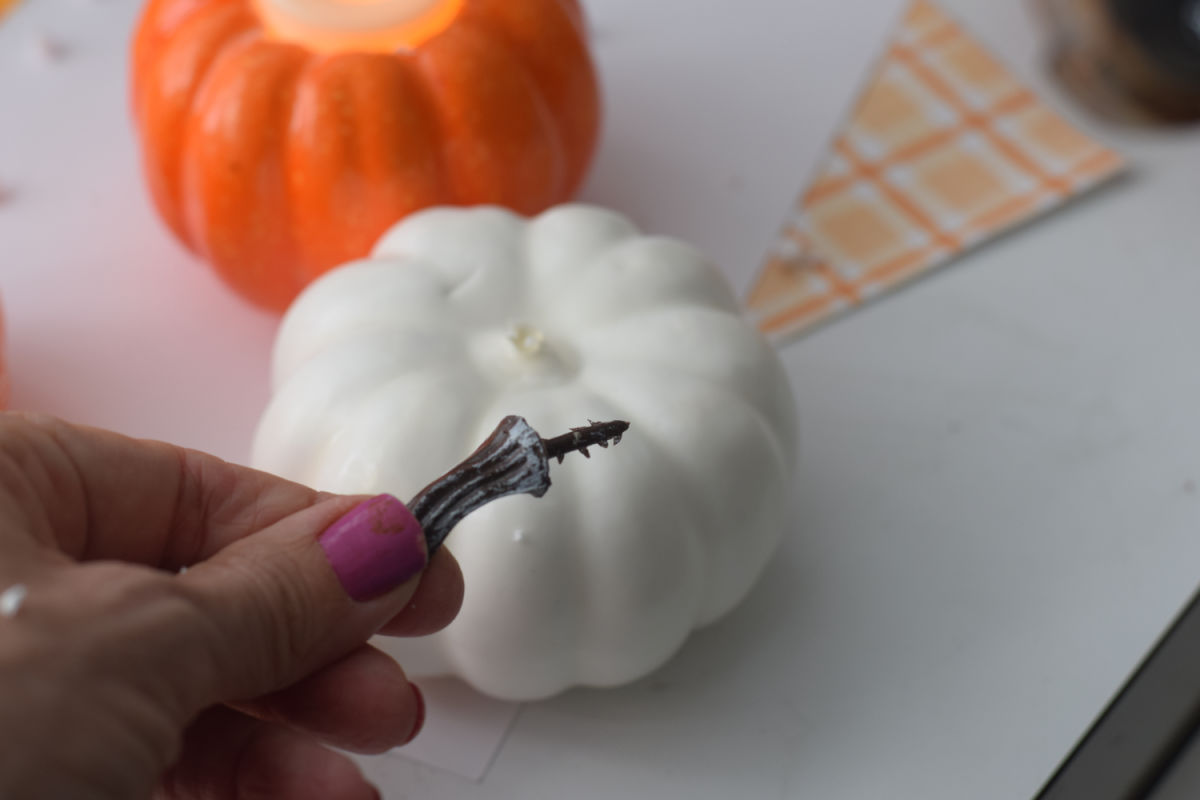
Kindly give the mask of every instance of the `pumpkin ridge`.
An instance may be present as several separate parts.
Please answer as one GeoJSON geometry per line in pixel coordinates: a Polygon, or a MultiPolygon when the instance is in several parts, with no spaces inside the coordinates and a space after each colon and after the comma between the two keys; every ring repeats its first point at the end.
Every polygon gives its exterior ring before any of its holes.
{"type": "Polygon", "coordinates": [[[396,220],[422,208],[447,203],[445,171],[437,144],[441,137],[425,87],[411,60],[403,54],[345,53],[316,55],[299,82],[287,146],[289,190],[297,216],[292,219],[298,250],[305,258],[297,263],[297,277],[306,283],[331,268],[369,252],[396,220]]]}
{"type": "MultiPolygon", "coordinates": [[[[425,155],[436,162],[436,168],[445,185],[444,190],[447,194],[444,205],[461,205],[464,201],[458,196],[455,183],[451,178],[452,172],[445,149],[445,143],[449,137],[449,133],[446,129],[442,112],[437,101],[437,93],[432,91],[429,81],[416,52],[399,52],[393,55],[403,63],[414,79],[413,83],[421,102],[428,124],[432,127],[435,134],[433,141],[441,145],[432,147],[425,155]]],[[[460,13],[464,14],[473,0],[466,0],[460,13]]]]}
{"type": "Polygon", "coordinates": [[[465,14],[461,22],[416,51],[415,64],[426,81],[445,137],[442,143],[443,158],[456,205],[496,204],[523,214],[537,213],[561,196],[565,169],[564,154],[544,99],[519,58],[515,57],[508,45],[472,14],[465,14]],[[480,79],[469,70],[481,71],[481,64],[490,70],[486,79],[480,79]],[[501,114],[499,106],[502,100],[505,105],[501,114]]]}
{"type": "Polygon", "coordinates": [[[144,126],[152,123],[160,135],[143,150],[142,167],[148,174],[152,197],[169,226],[191,251],[198,252],[197,243],[188,226],[183,211],[183,166],[185,161],[188,118],[214,64],[222,52],[241,36],[253,35],[253,20],[232,3],[195,10],[179,28],[184,31],[201,28],[208,29],[211,41],[196,60],[190,73],[193,77],[184,97],[179,98],[169,123],[174,132],[174,141],[158,141],[165,124],[162,120],[149,121],[145,118],[152,106],[165,104],[167,100],[160,88],[164,69],[170,68],[172,58],[180,58],[177,41],[189,45],[195,40],[190,36],[169,39],[154,55],[153,64],[144,69],[138,106],[135,112],[141,137],[147,138],[144,126]]]}
{"type": "Polygon", "coordinates": [[[154,33],[164,41],[175,36],[191,16],[225,8],[237,8],[245,11],[245,0],[162,0],[158,3],[154,18],[158,25],[154,33]]]}
{"type": "MultiPolygon", "coordinates": [[[[627,244],[632,236],[624,234],[602,242],[599,247],[580,252],[573,250],[569,258],[552,269],[540,268],[538,279],[531,282],[531,288],[535,291],[532,295],[538,305],[556,311],[561,301],[557,297],[562,291],[573,292],[580,272],[594,268],[594,264],[601,264],[611,253],[627,244]]],[[[533,270],[532,261],[528,269],[533,270]]]]}
{"type": "Polygon", "coordinates": [[[150,0],[136,24],[133,40],[131,66],[132,88],[135,99],[139,92],[145,92],[146,73],[157,71],[166,52],[184,29],[194,24],[198,19],[221,13],[245,13],[244,0],[150,0]]]}
{"type": "MultiPolygon", "coordinates": [[[[146,62],[157,60],[164,47],[173,39],[182,26],[186,25],[196,15],[203,14],[218,7],[204,0],[150,0],[140,13],[136,25],[132,49],[132,61],[136,68],[146,62]]],[[[135,69],[133,75],[138,75],[141,70],[135,69]]],[[[239,2],[242,0],[227,0],[227,2],[239,2]]]]}
{"type": "Polygon", "coordinates": [[[232,45],[206,76],[207,84],[194,109],[189,132],[193,150],[187,160],[193,174],[189,222],[199,239],[207,243],[207,256],[224,280],[261,304],[278,307],[300,289],[291,269],[296,251],[286,193],[284,151],[297,79],[312,54],[295,46],[266,40],[260,29],[251,29],[239,45],[232,45]],[[212,129],[214,117],[218,123],[233,118],[234,122],[212,129]]]}
{"type": "MultiPolygon", "coordinates": [[[[449,145],[453,138],[452,127],[449,123],[449,115],[439,100],[440,93],[434,90],[434,83],[425,64],[425,59],[420,57],[429,44],[428,42],[410,56],[412,65],[419,78],[421,96],[427,99],[431,123],[440,134],[438,147],[433,148],[433,154],[446,178],[447,188],[449,196],[449,205],[468,205],[471,201],[468,192],[464,191],[455,175],[456,171],[448,151],[449,145]]],[[[463,9],[469,8],[470,3],[466,4],[463,9]]]]}
{"type": "MultiPolygon", "coordinates": [[[[564,195],[569,189],[569,176],[567,152],[567,139],[562,130],[562,122],[554,112],[541,82],[527,60],[521,47],[508,36],[503,26],[483,27],[483,33],[508,55],[509,61],[520,76],[536,109],[543,133],[553,152],[557,176],[553,190],[554,195],[564,195]]],[[[524,213],[534,213],[537,209],[525,209],[524,213]]]]}
{"type": "Polygon", "coordinates": [[[576,7],[576,19],[560,0],[527,0],[527,4],[515,5],[509,0],[473,0],[472,12],[491,36],[499,40],[532,83],[552,125],[563,168],[560,190],[565,197],[574,194],[590,166],[596,146],[600,108],[599,88],[584,29],[582,11],[576,7]],[[579,97],[589,95],[586,112],[579,112],[579,97]],[[520,26],[523,19],[536,19],[537,29],[520,26]],[[558,27],[567,35],[547,36],[547,29],[559,33],[558,27]],[[547,39],[556,42],[553,48],[545,47],[547,39]]]}
{"type": "MultiPolygon", "coordinates": [[[[269,291],[286,303],[288,299],[297,295],[309,282],[305,276],[310,270],[304,251],[298,244],[296,227],[292,224],[295,217],[295,207],[288,180],[289,158],[289,143],[291,139],[291,127],[296,106],[300,83],[317,57],[311,50],[290,46],[304,54],[296,69],[286,75],[283,85],[276,86],[276,91],[285,94],[286,99],[276,110],[279,126],[278,149],[279,153],[278,171],[275,177],[277,193],[280,199],[278,227],[282,238],[282,251],[276,253],[276,263],[282,266],[281,272],[290,279],[290,286],[280,289],[270,285],[274,283],[269,276],[262,282],[270,286],[269,291]]],[[[262,40],[267,41],[264,30],[262,40]]]]}
{"type": "MultiPolygon", "coordinates": [[[[633,368],[626,362],[607,361],[602,360],[592,364],[589,368],[581,373],[581,380],[588,380],[591,370],[598,368],[618,372],[643,370],[656,377],[668,372],[674,376],[676,381],[686,381],[711,391],[730,405],[742,405],[750,411],[749,416],[755,420],[757,428],[763,433],[774,455],[786,470],[791,471],[793,462],[783,450],[776,433],[770,414],[748,398],[713,379],[690,371],[680,370],[670,370],[669,366],[638,362],[633,368]]],[[[598,394],[613,399],[610,393],[599,391],[593,381],[585,384],[598,394]]]]}
{"type": "MultiPolygon", "coordinates": [[[[570,542],[569,559],[574,573],[575,585],[580,586],[581,595],[576,601],[572,610],[574,616],[572,628],[573,639],[564,651],[572,655],[558,672],[556,683],[560,691],[570,686],[575,676],[581,675],[586,668],[583,664],[583,641],[590,632],[590,621],[586,609],[592,607],[592,599],[597,592],[596,583],[588,568],[587,548],[582,536],[574,535],[572,530],[565,534],[570,542]]],[[[578,529],[581,511],[578,507],[568,506],[568,512],[571,516],[568,523],[572,529],[578,529]]],[[[561,486],[567,481],[560,477],[558,491],[578,490],[577,486],[561,486]]]]}
{"type": "MultiPolygon", "coordinates": [[[[703,317],[710,317],[715,321],[735,320],[741,327],[748,324],[743,318],[730,312],[698,304],[676,303],[655,308],[644,308],[633,314],[593,326],[589,334],[601,339],[616,326],[627,324],[632,320],[636,323],[640,317],[676,313],[684,311],[703,317]]],[[[652,370],[665,370],[686,375],[695,380],[721,385],[718,381],[710,377],[705,377],[689,370],[674,369],[671,363],[642,358],[643,353],[639,351],[626,354],[620,362],[605,356],[588,347],[586,343],[580,347],[580,352],[595,363],[608,364],[617,367],[633,365],[637,368],[644,368],[652,370]]],[[[743,394],[739,398],[756,409],[767,422],[769,429],[776,431],[773,421],[785,424],[788,414],[773,406],[768,395],[754,396],[743,394]]],[[[794,470],[795,460],[790,451],[782,453],[783,464],[794,470]]],[[[753,341],[757,336],[751,330],[743,334],[753,341]]],[[[795,430],[791,433],[794,450],[795,430]]],[[[777,434],[772,441],[777,443],[780,438],[777,434]]],[[[784,378],[790,398],[791,391],[784,378]]]]}
{"type": "MultiPolygon", "coordinates": [[[[616,361],[589,354],[589,358],[593,359],[593,368],[597,366],[610,369],[616,372],[643,370],[655,376],[665,373],[669,373],[694,384],[712,390],[732,405],[744,405],[749,409],[758,426],[766,436],[774,454],[782,465],[789,471],[794,469],[793,459],[783,449],[770,411],[762,407],[745,394],[732,392],[729,387],[714,379],[688,370],[672,369],[669,364],[657,364],[646,361],[616,361]]],[[[585,374],[581,373],[581,378],[586,378],[585,374]]]]}
{"type": "MultiPolygon", "coordinates": [[[[791,460],[785,452],[769,416],[754,404],[729,387],[690,372],[675,371],[672,382],[687,381],[719,398],[725,407],[739,407],[747,412],[747,419],[752,421],[759,440],[767,445],[769,455],[775,459],[776,474],[786,475],[795,473],[791,460]]],[[[709,495],[704,491],[704,477],[695,470],[697,465],[673,456],[672,448],[652,426],[643,425],[638,428],[639,434],[654,443],[656,453],[669,461],[673,468],[671,474],[679,476],[685,502],[700,506],[703,512],[709,495]]],[[[719,598],[710,593],[705,593],[697,598],[694,622],[695,626],[707,625],[719,620],[742,600],[745,594],[719,598]]],[[[619,398],[600,388],[601,380],[591,371],[601,372],[606,369],[602,364],[595,364],[582,376],[591,391],[617,405],[627,417],[637,418],[619,398]]],[[[714,577],[722,565],[712,563],[713,544],[706,540],[701,564],[705,569],[702,585],[710,586],[721,585],[714,577]]],[[[695,520],[694,529],[698,537],[705,540],[706,525],[702,513],[699,517],[689,514],[688,519],[695,520]]],[[[765,551],[765,556],[755,569],[760,576],[779,542],[777,538],[765,551]]],[[[610,374],[624,374],[629,368],[620,365],[606,367],[610,374]]],[[[664,370],[642,366],[653,377],[661,376],[664,370]]],[[[612,386],[620,385],[622,381],[605,378],[602,385],[612,386]]],[[[744,589],[748,591],[757,582],[752,579],[744,589]]]]}
{"type": "MultiPolygon", "coordinates": [[[[480,665],[478,655],[472,652],[470,638],[461,636],[455,628],[449,628],[434,635],[441,658],[465,675],[474,675],[479,683],[486,683],[489,676],[478,674],[480,665]]],[[[510,396],[504,390],[493,390],[487,402],[476,416],[478,421],[474,429],[468,429],[455,453],[470,453],[479,439],[479,433],[488,429],[497,416],[515,411],[510,396]]],[[[567,525],[555,533],[554,539],[567,543],[563,562],[571,565],[573,586],[583,586],[588,583],[580,539],[572,533],[578,522],[578,510],[571,507],[567,525]]],[[[554,665],[554,694],[576,683],[575,658],[555,658],[552,652],[548,661],[554,665]]],[[[570,645],[558,640],[557,653],[577,651],[576,641],[581,633],[581,625],[569,624],[555,629],[567,628],[561,632],[573,637],[570,645]]],[[[564,476],[555,473],[553,480],[554,492],[559,498],[580,488],[564,476]]],[[[559,413],[554,419],[540,418],[539,424],[548,430],[569,426],[572,421],[559,413]]],[[[569,613],[573,623],[581,621],[583,616],[573,599],[569,613]]],[[[447,544],[453,550],[455,542],[453,533],[447,544]]],[[[466,523],[471,526],[477,523],[469,518],[466,523]]],[[[471,611],[464,598],[464,610],[471,611]]]]}
{"type": "MultiPolygon", "coordinates": [[[[398,144],[393,140],[389,149],[377,144],[375,148],[364,146],[361,152],[364,173],[375,166],[381,154],[387,152],[405,163],[392,162],[379,169],[389,175],[413,168],[413,164],[426,164],[429,173],[437,176],[434,184],[445,184],[449,174],[443,151],[436,143],[442,141],[444,136],[435,102],[411,52],[398,52],[381,56],[403,77],[404,87],[413,91],[413,96],[404,98],[403,110],[424,121],[428,128],[428,147],[414,155],[410,141],[398,144]]],[[[409,198],[409,207],[401,210],[395,217],[402,217],[422,208],[443,204],[449,200],[443,191],[430,192],[435,196],[422,198],[415,203],[409,198]]],[[[359,82],[355,87],[359,92],[355,94],[355,105],[360,111],[371,113],[374,107],[371,97],[364,96],[365,82],[359,82]]],[[[379,221],[367,250],[395,223],[394,218],[379,221]]],[[[358,143],[364,145],[366,131],[359,131],[358,143]]],[[[404,132],[395,128],[393,135],[404,132]]],[[[373,190],[379,187],[364,187],[373,190]]]]}
{"type": "MultiPolygon", "coordinates": [[[[295,179],[297,171],[304,171],[307,165],[297,165],[300,160],[298,143],[294,131],[299,128],[298,117],[305,110],[301,98],[310,85],[314,85],[312,91],[316,91],[315,78],[319,71],[328,67],[329,63],[342,54],[319,54],[310,50],[308,58],[298,72],[292,86],[292,94],[281,144],[282,187],[284,215],[287,220],[294,222],[298,216],[297,209],[302,204],[299,196],[300,188],[295,179]]],[[[304,275],[317,273],[320,269],[308,261],[307,251],[297,238],[297,231],[289,231],[290,249],[299,256],[285,267],[287,281],[295,287],[293,294],[298,294],[305,284],[304,275]]]]}
{"type": "Polygon", "coordinates": [[[252,44],[257,38],[258,28],[250,27],[224,41],[208,61],[191,94],[182,130],[179,135],[178,156],[179,171],[176,183],[180,199],[177,210],[184,242],[191,250],[202,258],[211,259],[212,255],[205,246],[200,225],[196,218],[200,214],[195,208],[197,200],[202,197],[202,190],[196,184],[198,177],[194,170],[187,168],[197,160],[193,149],[198,146],[193,122],[202,112],[202,107],[211,91],[213,75],[217,73],[224,62],[252,44]]]}
{"type": "Polygon", "coordinates": [[[203,190],[198,186],[199,176],[193,166],[197,160],[198,136],[196,120],[204,114],[204,105],[212,91],[212,76],[219,72],[223,64],[257,40],[258,32],[257,28],[248,28],[239,34],[228,38],[217,49],[197,81],[184,120],[184,128],[179,135],[179,178],[175,180],[179,188],[180,203],[178,211],[185,244],[201,258],[212,259],[212,254],[202,233],[203,225],[199,223],[200,213],[196,205],[203,200],[203,190]]]}
{"type": "MultiPolygon", "coordinates": [[[[571,264],[569,270],[563,269],[563,276],[559,285],[574,296],[591,298],[590,294],[580,291],[580,285],[590,273],[597,270],[606,273],[605,280],[611,280],[612,266],[604,262],[611,261],[627,249],[637,252],[650,245],[658,243],[672,243],[668,237],[653,237],[639,234],[635,236],[624,236],[610,240],[601,248],[588,252],[585,257],[571,264]]],[[[694,297],[681,298],[669,304],[660,298],[646,304],[623,310],[620,315],[591,323],[591,328],[615,324],[647,312],[679,307],[703,307],[719,312],[729,313],[738,311],[738,306],[730,288],[726,287],[727,301],[719,305],[713,300],[701,301],[694,297]]],[[[646,301],[645,294],[640,294],[638,299],[646,301]]],[[[719,274],[715,266],[709,269],[719,274]]],[[[725,284],[723,276],[719,279],[725,284]]]]}
{"type": "MultiPolygon", "coordinates": [[[[448,149],[454,137],[453,126],[449,124],[450,116],[443,101],[439,100],[444,94],[435,90],[435,79],[431,76],[428,61],[423,55],[438,40],[435,39],[425,43],[412,54],[407,54],[416,73],[420,77],[421,94],[428,102],[431,122],[440,134],[439,140],[440,146],[434,148],[434,154],[446,178],[450,205],[470,205],[473,201],[471,193],[463,188],[456,175],[456,169],[448,149]]],[[[464,17],[470,13],[475,5],[475,0],[467,0],[461,13],[464,17]]]]}
{"type": "MultiPolygon", "coordinates": [[[[669,468],[658,471],[660,480],[672,476],[665,493],[661,483],[655,487],[654,494],[665,503],[671,503],[676,512],[670,515],[674,530],[693,560],[689,561],[686,556],[675,556],[676,571],[682,570],[686,566],[696,567],[701,580],[710,574],[703,533],[703,509],[698,507],[689,491],[688,481],[678,478],[683,466],[662,443],[661,437],[639,425],[637,436],[646,440],[648,451],[667,462],[669,468]]],[[[693,599],[686,611],[686,624],[671,641],[664,641],[658,657],[651,660],[646,659],[644,649],[640,651],[642,662],[632,675],[626,674],[604,682],[588,675],[596,666],[585,661],[586,648],[578,644],[573,650],[576,656],[574,674],[583,685],[600,686],[631,680],[667,662],[683,645],[700,616],[703,592],[692,591],[693,599]]],[[[593,546],[602,549],[609,545],[602,536],[603,531],[591,530],[592,536],[588,536],[590,526],[582,525],[580,535],[573,537],[581,543],[587,598],[582,607],[586,609],[595,608],[598,604],[590,598],[598,593],[596,587],[603,583],[602,576],[597,577],[586,567],[595,561],[589,551],[593,546]]],[[[585,380],[582,387],[594,398],[600,401],[593,412],[601,418],[629,418],[628,407],[608,392],[585,380]]],[[[627,619],[625,633],[636,631],[641,620],[635,620],[631,625],[627,619]]],[[[601,671],[611,673],[611,664],[606,664],[601,671]]]]}

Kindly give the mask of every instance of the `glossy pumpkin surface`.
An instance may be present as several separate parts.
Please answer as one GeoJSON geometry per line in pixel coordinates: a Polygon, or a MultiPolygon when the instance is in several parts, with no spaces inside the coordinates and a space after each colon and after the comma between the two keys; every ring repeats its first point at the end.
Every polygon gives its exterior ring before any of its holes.
{"type": "Polygon", "coordinates": [[[150,0],[138,24],[132,52],[132,101],[145,172],[154,201],[169,227],[189,248],[211,263],[229,284],[258,305],[283,309],[308,282],[339,263],[366,255],[384,230],[411,212],[433,205],[498,204],[524,214],[536,213],[572,195],[582,181],[593,152],[599,124],[598,89],[578,0],[464,0],[453,21],[420,43],[388,53],[367,48],[335,51],[286,40],[269,31],[252,0],[150,0]]]}

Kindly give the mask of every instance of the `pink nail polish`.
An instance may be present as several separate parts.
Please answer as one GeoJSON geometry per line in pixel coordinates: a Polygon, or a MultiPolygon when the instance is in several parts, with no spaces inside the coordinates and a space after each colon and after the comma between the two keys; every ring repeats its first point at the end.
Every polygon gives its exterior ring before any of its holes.
{"type": "Polygon", "coordinates": [[[425,567],[428,561],[425,539],[420,524],[405,505],[390,495],[380,495],[363,502],[335,522],[320,535],[319,543],[344,589],[356,601],[363,602],[379,596],[417,576],[425,567]]]}

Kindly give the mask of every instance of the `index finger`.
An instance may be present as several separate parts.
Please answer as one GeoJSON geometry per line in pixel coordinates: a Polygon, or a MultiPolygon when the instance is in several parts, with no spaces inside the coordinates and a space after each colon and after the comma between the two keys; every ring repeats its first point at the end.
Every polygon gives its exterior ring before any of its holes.
{"type": "Polygon", "coordinates": [[[140,440],[43,416],[4,411],[0,416],[0,512],[23,521],[32,535],[44,544],[51,544],[76,560],[110,559],[140,563],[172,570],[204,560],[230,543],[269,526],[329,496],[307,487],[200,452],[154,441],[140,440]]]}
{"type": "MultiPolygon", "coordinates": [[[[207,454],[154,441],[140,440],[43,416],[0,411],[0,513],[23,516],[29,533],[78,561],[106,559],[138,563],[171,571],[203,561],[228,545],[330,497],[326,494],[273,475],[226,462],[207,454]]],[[[381,633],[404,636],[421,636],[445,627],[456,614],[463,595],[462,575],[453,556],[443,547],[429,564],[430,580],[422,581],[409,606],[385,625],[381,633]]]]}

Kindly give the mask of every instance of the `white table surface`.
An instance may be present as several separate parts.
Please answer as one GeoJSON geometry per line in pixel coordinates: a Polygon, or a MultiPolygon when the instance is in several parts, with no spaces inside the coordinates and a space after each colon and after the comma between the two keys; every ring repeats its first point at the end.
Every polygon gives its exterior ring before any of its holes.
{"type": "MultiPolygon", "coordinates": [[[[749,600],[728,619],[694,637],[667,667],[636,685],[616,691],[578,691],[526,708],[481,785],[400,759],[370,760],[367,769],[396,796],[442,800],[560,798],[919,798],[923,800],[1025,800],[1032,795],[1200,580],[1200,314],[1200,134],[1116,130],[1078,116],[1083,125],[1131,157],[1135,175],[783,350],[797,393],[803,432],[795,530],[749,600]]],[[[124,86],[107,85],[68,104],[49,99],[68,71],[29,65],[13,26],[0,27],[0,179],[14,194],[0,218],[0,287],[12,325],[13,403],[200,447],[240,460],[267,390],[264,364],[276,318],[234,304],[202,267],[188,266],[166,235],[144,233],[148,213],[140,187],[103,182],[103,162],[132,160],[127,127],[92,124],[124,101],[124,86]],[[71,257],[79,281],[61,280],[47,298],[43,269],[71,257]],[[59,217],[86,221],[86,231],[44,224],[59,217]],[[29,156],[53,150],[51,163],[29,156]]],[[[768,125],[746,141],[732,140],[724,172],[701,175],[682,170],[689,149],[714,145],[704,115],[684,120],[679,154],[638,152],[638,139],[613,141],[584,197],[605,203],[620,197],[647,227],[692,238],[717,253],[743,288],[754,269],[745,254],[767,243],[803,173],[755,158],[784,144],[768,125]],[[706,209],[723,203],[737,223],[733,234],[654,198],[665,183],[706,209]],[[639,176],[655,188],[631,193],[628,182],[639,176]]],[[[944,5],[1069,114],[1076,110],[1041,73],[1037,29],[1023,4],[976,0],[944,0],[944,5]]],[[[730,70],[712,102],[752,103],[762,65],[778,57],[780,41],[759,48],[706,27],[696,20],[730,70]]],[[[85,42],[98,14],[129,0],[26,0],[55,6],[61,36],[85,42]]],[[[687,75],[667,70],[645,79],[683,88],[687,75]]],[[[820,95],[820,73],[794,77],[800,89],[820,95]]],[[[619,36],[600,9],[596,35],[619,36]]],[[[607,9],[633,9],[633,0],[612,0],[607,9]]]]}
{"type": "Polygon", "coordinates": [[[372,773],[423,798],[877,798],[925,800],[1026,800],[1033,795],[1200,581],[1200,194],[1200,131],[1156,133],[1117,129],[1084,117],[1043,72],[1039,30],[1027,6],[990,0],[944,0],[943,4],[1058,107],[1134,161],[1134,175],[1063,211],[966,257],[934,277],[786,347],[783,354],[796,388],[803,428],[796,531],[753,595],[732,617],[695,637],[672,663],[649,680],[619,692],[580,691],[526,709],[486,780],[478,787],[418,766],[382,761],[372,773]]]}

